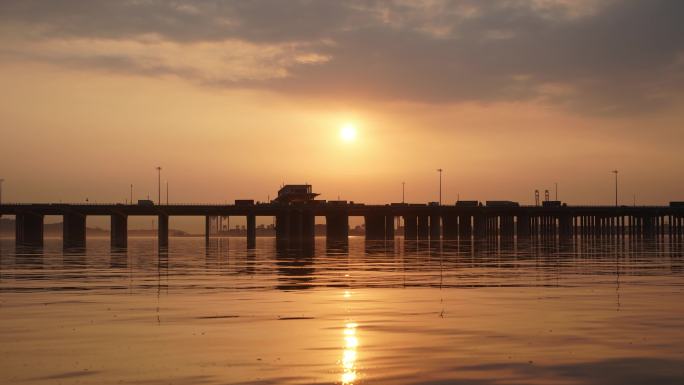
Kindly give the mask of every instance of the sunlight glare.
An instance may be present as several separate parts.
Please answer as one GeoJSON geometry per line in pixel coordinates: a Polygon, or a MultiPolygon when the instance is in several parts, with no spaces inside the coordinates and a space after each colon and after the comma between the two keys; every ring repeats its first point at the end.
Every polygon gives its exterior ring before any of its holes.
{"type": "Polygon", "coordinates": [[[357,377],[356,367],[357,357],[357,350],[359,343],[358,339],[355,335],[358,324],[354,322],[347,322],[343,331],[345,343],[341,363],[342,368],[341,385],[353,385],[357,377]]]}
{"type": "Polygon", "coordinates": [[[355,140],[357,135],[357,131],[354,125],[350,123],[347,123],[342,127],[340,131],[340,135],[341,139],[345,142],[351,142],[355,140]]]}

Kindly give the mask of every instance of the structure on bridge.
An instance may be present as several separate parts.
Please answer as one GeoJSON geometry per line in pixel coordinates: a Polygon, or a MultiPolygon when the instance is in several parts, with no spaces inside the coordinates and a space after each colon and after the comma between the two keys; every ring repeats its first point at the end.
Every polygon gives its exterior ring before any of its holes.
{"type": "Polygon", "coordinates": [[[327,239],[346,242],[349,235],[349,217],[354,216],[363,217],[365,224],[365,237],[369,240],[390,240],[401,234],[406,240],[467,240],[495,237],[509,238],[520,237],[568,238],[575,237],[623,237],[638,238],[664,236],[682,237],[684,233],[684,202],[671,202],[669,206],[568,206],[559,202],[540,206],[522,206],[512,201],[489,201],[485,206],[476,201],[458,202],[452,205],[415,204],[397,203],[382,205],[368,205],[350,202],[316,200],[311,185],[284,185],[274,202],[256,203],[251,200],[239,200],[233,205],[168,205],[141,204],[135,205],[111,204],[0,204],[0,215],[16,215],[16,242],[21,245],[40,246],[43,242],[43,222],[46,215],[63,215],[63,242],[65,247],[84,247],[86,239],[86,217],[92,215],[105,215],[111,217],[111,243],[113,247],[127,247],[128,220],[129,216],[158,216],[158,244],[163,247],[169,244],[169,216],[203,216],[205,220],[205,236],[208,240],[212,233],[212,228],[219,228],[231,217],[246,216],[247,244],[252,249],[256,243],[256,216],[275,217],[277,243],[294,248],[314,242],[315,217],[325,217],[327,239]],[[396,217],[404,219],[403,234],[396,233],[396,217]]]}
{"type": "Polygon", "coordinates": [[[278,190],[278,195],[274,202],[285,204],[300,203],[307,203],[313,201],[319,194],[313,193],[311,185],[307,184],[301,185],[285,185],[278,190]]]}

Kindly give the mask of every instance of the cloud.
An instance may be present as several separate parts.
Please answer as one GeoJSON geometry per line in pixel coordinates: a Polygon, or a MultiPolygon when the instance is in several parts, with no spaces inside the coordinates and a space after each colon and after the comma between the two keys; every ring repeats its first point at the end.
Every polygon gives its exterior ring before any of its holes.
{"type": "Polygon", "coordinates": [[[0,51],[3,55],[84,68],[94,67],[114,72],[126,72],[152,76],[174,75],[206,84],[257,81],[261,82],[289,76],[288,70],[293,66],[314,65],[330,60],[327,56],[308,51],[305,44],[255,44],[241,40],[178,42],[161,39],[155,36],[142,36],[135,39],[122,40],[97,38],[42,39],[15,44],[21,49],[0,51]]]}
{"type": "Polygon", "coordinates": [[[0,6],[0,18],[6,37],[2,43],[2,56],[151,75],[173,74],[202,84],[223,87],[252,87],[320,97],[439,103],[517,101],[537,101],[561,106],[584,113],[623,114],[656,110],[681,97],[683,81],[684,25],[679,18],[684,12],[684,2],[673,0],[584,0],[580,1],[554,0],[442,1],[438,0],[377,2],[279,1],[123,1],[47,1],[4,1],[0,6]]]}

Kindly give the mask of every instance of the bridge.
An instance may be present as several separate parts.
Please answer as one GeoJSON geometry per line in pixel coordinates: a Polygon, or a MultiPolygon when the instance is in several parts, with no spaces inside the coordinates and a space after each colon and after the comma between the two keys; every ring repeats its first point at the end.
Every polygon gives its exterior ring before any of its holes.
{"type": "Polygon", "coordinates": [[[560,204],[539,206],[497,205],[449,205],[396,203],[383,205],[369,205],[340,201],[311,201],[306,202],[270,203],[254,203],[250,201],[237,201],[234,205],[190,204],[157,205],[153,204],[0,204],[0,215],[14,215],[16,219],[16,244],[40,247],[43,243],[44,216],[63,216],[63,243],[65,247],[84,247],[86,239],[86,217],[91,216],[109,216],[111,220],[111,246],[116,247],[127,247],[128,218],[132,216],[158,216],[158,240],[160,246],[167,246],[169,239],[169,216],[200,216],[205,218],[205,238],[210,239],[212,225],[218,218],[238,216],[246,217],[247,244],[251,249],[256,244],[256,216],[274,217],[277,242],[294,246],[314,241],[315,217],[326,217],[326,237],[331,240],[346,240],[349,235],[349,218],[355,216],[364,217],[366,240],[389,240],[401,235],[408,240],[465,240],[492,237],[556,237],[560,238],[583,237],[650,237],[663,236],[682,237],[684,233],[684,205],[674,202],[667,206],[569,206],[560,204]],[[404,219],[403,234],[397,234],[396,217],[404,219]]]}

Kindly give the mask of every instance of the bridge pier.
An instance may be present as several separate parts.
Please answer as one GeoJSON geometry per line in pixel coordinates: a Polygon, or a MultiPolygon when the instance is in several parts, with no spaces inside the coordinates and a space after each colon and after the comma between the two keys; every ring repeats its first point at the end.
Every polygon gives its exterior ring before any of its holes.
{"type": "Polygon", "coordinates": [[[338,241],[347,240],[349,235],[349,218],[347,214],[343,212],[338,212],[326,216],[326,238],[330,240],[338,241]]]}
{"type": "Polygon", "coordinates": [[[16,214],[15,221],[16,226],[15,231],[16,237],[15,241],[17,245],[39,247],[43,245],[44,225],[44,216],[40,214],[27,213],[16,214]]]}
{"type": "Polygon", "coordinates": [[[442,215],[443,237],[446,240],[454,240],[458,239],[458,216],[449,214],[442,215]]]}
{"type": "Polygon", "coordinates": [[[678,219],[676,215],[672,215],[670,218],[671,226],[670,224],[671,229],[670,232],[670,236],[675,236],[675,238],[678,234],[678,219]]]}
{"type": "Polygon", "coordinates": [[[205,216],[205,243],[208,245],[211,234],[211,217],[209,216],[205,216]]]}
{"type": "Polygon", "coordinates": [[[298,242],[302,245],[313,245],[315,240],[315,216],[312,210],[305,209],[300,212],[302,219],[302,235],[298,242]]]}
{"type": "Polygon", "coordinates": [[[404,215],[404,236],[405,240],[416,240],[418,236],[417,216],[413,215],[404,215]]]}
{"type": "Polygon", "coordinates": [[[289,241],[290,231],[290,217],[289,212],[284,212],[284,211],[276,215],[275,219],[276,241],[277,244],[281,244],[289,241]]]}
{"type": "Polygon", "coordinates": [[[510,238],[514,237],[515,233],[515,226],[514,217],[511,215],[501,216],[501,235],[504,237],[510,238]]]}
{"type": "Polygon", "coordinates": [[[440,240],[441,238],[441,231],[442,233],[440,216],[436,214],[432,214],[429,218],[430,234],[430,239],[434,241],[440,240]]]}
{"type": "Polygon", "coordinates": [[[487,236],[492,238],[496,238],[498,236],[499,228],[499,216],[496,215],[488,217],[487,236]]]}
{"type": "Polygon", "coordinates": [[[168,247],[169,243],[169,216],[162,214],[158,216],[158,244],[160,248],[168,247]]]}
{"type": "Polygon", "coordinates": [[[395,222],[395,217],[393,214],[389,214],[385,216],[385,230],[384,234],[386,240],[393,240],[395,236],[395,227],[394,220],[395,222]]]}
{"type": "Polygon", "coordinates": [[[256,216],[253,214],[248,214],[246,219],[247,235],[247,247],[251,249],[256,246],[256,216]]]}
{"type": "Polygon", "coordinates": [[[86,216],[78,213],[63,214],[63,248],[81,248],[86,246],[86,216]]]}
{"type": "Polygon", "coordinates": [[[365,216],[364,215],[365,223],[365,236],[366,240],[381,240],[385,239],[385,216],[378,214],[370,214],[365,216]]]}
{"type": "Polygon", "coordinates": [[[300,211],[296,210],[291,210],[289,214],[289,232],[287,238],[289,242],[295,242],[302,239],[303,235],[303,219],[300,211]]]}
{"type": "Polygon", "coordinates": [[[562,215],[564,216],[560,216],[558,221],[559,233],[560,236],[566,238],[571,237],[573,232],[573,219],[571,216],[567,215],[562,215]]]}
{"type": "Polygon", "coordinates": [[[476,238],[484,238],[486,235],[486,217],[482,214],[478,214],[474,215],[473,220],[474,234],[476,238]]]}
{"type": "Polygon", "coordinates": [[[428,215],[421,215],[423,214],[417,216],[418,224],[417,222],[418,228],[418,240],[428,240],[429,238],[430,233],[429,228],[429,219],[428,215]]]}
{"type": "Polygon", "coordinates": [[[111,246],[115,248],[123,248],[127,247],[127,233],[128,229],[127,222],[127,216],[123,214],[111,214],[111,232],[110,236],[111,246]]]}
{"type": "Polygon", "coordinates": [[[516,217],[516,233],[518,237],[529,237],[531,234],[531,228],[530,217],[521,215],[516,217]]]}
{"type": "Polygon", "coordinates": [[[459,236],[460,240],[470,240],[472,234],[471,215],[460,215],[458,220],[459,224],[459,236]]]}
{"type": "Polygon", "coordinates": [[[288,245],[293,248],[300,248],[307,245],[313,245],[315,236],[315,217],[312,211],[305,209],[294,208],[288,211],[287,216],[277,216],[277,236],[282,241],[287,241],[288,245]]]}
{"type": "Polygon", "coordinates": [[[654,217],[650,216],[646,216],[644,222],[644,235],[647,237],[654,237],[656,233],[656,222],[654,217]]]}

